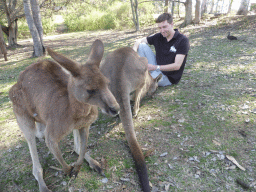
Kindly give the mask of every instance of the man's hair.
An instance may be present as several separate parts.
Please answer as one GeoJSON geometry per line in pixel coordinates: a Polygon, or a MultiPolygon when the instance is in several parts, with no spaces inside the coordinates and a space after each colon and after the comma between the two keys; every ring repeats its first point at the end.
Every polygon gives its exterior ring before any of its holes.
{"type": "Polygon", "coordinates": [[[157,19],[156,18],[156,23],[160,23],[166,20],[167,20],[167,21],[170,25],[173,21],[172,15],[169,13],[164,13],[160,15],[159,15],[157,19]]]}

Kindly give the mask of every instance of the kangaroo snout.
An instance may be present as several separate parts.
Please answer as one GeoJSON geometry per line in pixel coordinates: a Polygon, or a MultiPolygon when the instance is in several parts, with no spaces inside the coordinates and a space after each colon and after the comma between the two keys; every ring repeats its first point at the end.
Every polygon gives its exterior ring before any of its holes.
{"type": "Polygon", "coordinates": [[[119,114],[120,108],[118,104],[117,106],[113,107],[109,107],[108,115],[109,114],[112,116],[117,116],[119,114]]]}

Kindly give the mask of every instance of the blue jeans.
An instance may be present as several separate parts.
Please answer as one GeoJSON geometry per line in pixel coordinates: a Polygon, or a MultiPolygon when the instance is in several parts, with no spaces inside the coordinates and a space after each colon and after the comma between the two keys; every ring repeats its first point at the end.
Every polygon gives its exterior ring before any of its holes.
{"type": "MultiPolygon", "coordinates": [[[[155,54],[153,52],[149,46],[145,43],[141,43],[139,46],[138,51],[137,51],[140,56],[142,57],[146,57],[148,61],[149,64],[157,65],[156,58],[155,54]]],[[[163,75],[161,79],[158,83],[158,86],[165,86],[172,85],[172,84],[169,80],[167,76],[162,73],[161,71],[156,71],[156,70],[154,71],[150,71],[151,76],[154,78],[156,78],[161,72],[162,74],[163,75]]]]}

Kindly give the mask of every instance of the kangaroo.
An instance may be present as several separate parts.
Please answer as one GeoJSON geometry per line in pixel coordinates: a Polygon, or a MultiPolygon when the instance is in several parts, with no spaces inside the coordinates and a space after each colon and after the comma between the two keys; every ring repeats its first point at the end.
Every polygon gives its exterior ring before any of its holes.
{"type": "MultiPolygon", "coordinates": [[[[109,80],[100,72],[99,67],[101,60],[103,56],[104,48],[103,44],[100,40],[96,40],[91,47],[90,53],[86,63],[82,65],[48,48],[47,49],[48,53],[56,62],[45,60],[28,66],[25,70],[20,73],[17,83],[13,85],[9,92],[9,96],[13,104],[13,110],[20,128],[24,134],[28,144],[33,163],[33,174],[38,182],[40,192],[49,192],[43,177],[43,171],[39,161],[37,150],[35,137],[45,137],[45,142],[49,149],[62,166],[62,169],[65,174],[76,177],[82,164],[87,148],[87,142],[89,134],[89,127],[98,118],[98,106],[105,113],[115,117],[119,112],[119,106],[113,95],[108,88],[109,80]],[[59,141],[65,136],[69,134],[73,129],[77,130],[80,140],[79,144],[80,148],[78,160],[72,166],[67,164],[64,160],[58,145],[59,141]]],[[[96,169],[100,170],[96,161],[90,158],[91,165],[96,169]]]]}
{"type": "MultiPolygon", "coordinates": [[[[132,155],[135,162],[136,168],[139,178],[143,192],[147,192],[151,190],[150,189],[146,165],[143,154],[137,141],[132,118],[132,113],[131,109],[130,100],[134,100],[133,115],[136,116],[138,115],[140,101],[146,94],[151,95],[155,92],[158,86],[158,82],[162,77],[162,73],[154,79],[152,77],[149,73],[147,67],[148,62],[146,58],[140,56],[131,48],[127,47],[123,47],[114,51],[106,56],[105,60],[101,63],[100,68],[101,72],[110,80],[110,89],[117,101],[120,107],[120,117],[132,155]]],[[[74,147],[75,151],[79,152],[78,144],[79,142],[77,133],[74,132],[74,147]]]]}

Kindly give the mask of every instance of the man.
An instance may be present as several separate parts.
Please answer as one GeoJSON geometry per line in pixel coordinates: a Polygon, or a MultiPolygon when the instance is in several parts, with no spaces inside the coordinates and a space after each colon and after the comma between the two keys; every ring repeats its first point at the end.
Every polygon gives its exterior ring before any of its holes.
{"type": "Polygon", "coordinates": [[[148,37],[143,37],[142,39],[138,39],[134,44],[133,49],[142,57],[146,57],[148,60],[148,70],[150,71],[153,78],[157,77],[161,72],[163,75],[162,79],[159,82],[159,86],[166,86],[174,84],[177,84],[180,80],[183,73],[189,49],[189,41],[187,37],[180,33],[177,29],[173,29],[173,22],[172,15],[168,13],[163,13],[157,18],[156,22],[160,31],[160,32],[148,37]],[[153,52],[147,44],[154,45],[156,53],[156,56],[153,52]]]}

